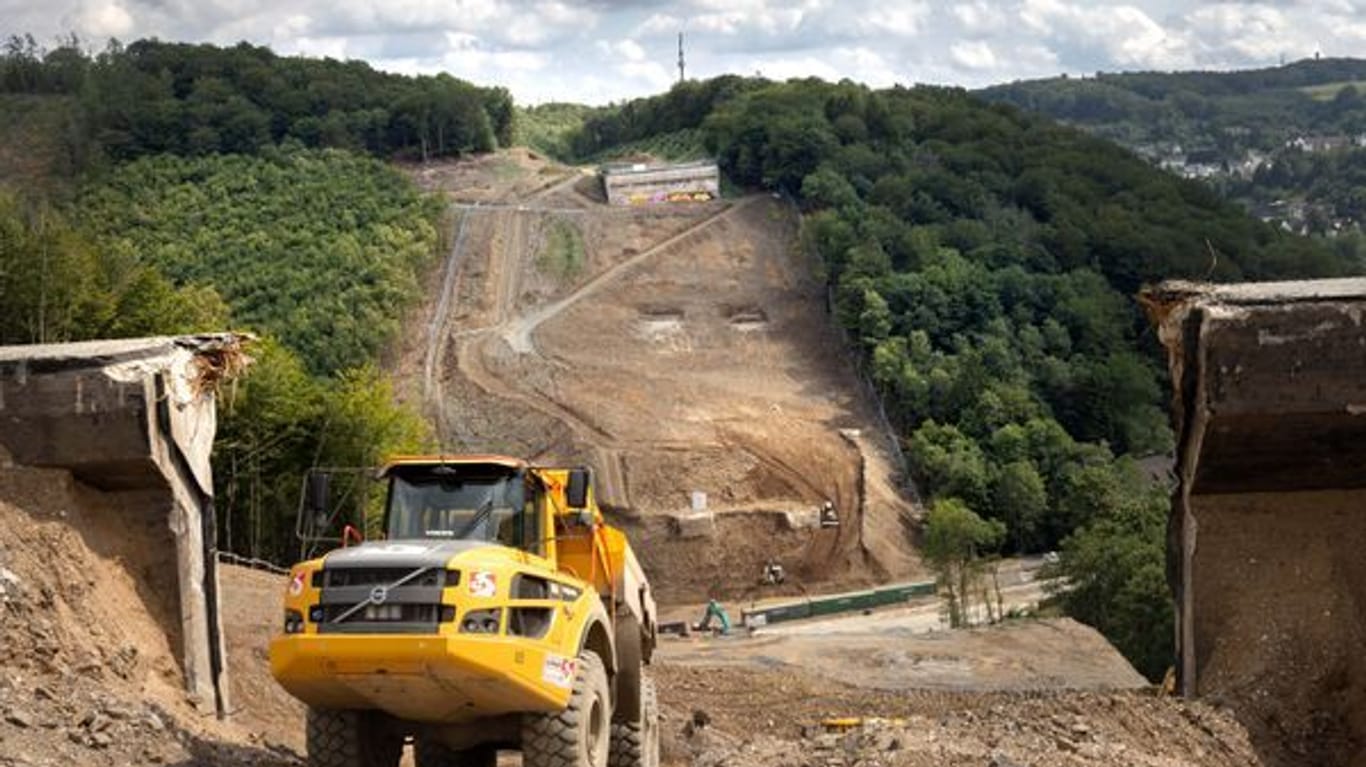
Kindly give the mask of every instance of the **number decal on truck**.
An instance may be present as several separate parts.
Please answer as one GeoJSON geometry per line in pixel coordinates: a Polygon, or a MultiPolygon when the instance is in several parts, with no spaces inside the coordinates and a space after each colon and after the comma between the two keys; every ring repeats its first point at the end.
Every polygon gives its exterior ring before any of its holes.
{"type": "Polygon", "coordinates": [[[470,578],[468,589],[471,596],[482,598],[490,598],[494,596],[496,592],[496,574],[488,571],[475,571],[470,578]]]}

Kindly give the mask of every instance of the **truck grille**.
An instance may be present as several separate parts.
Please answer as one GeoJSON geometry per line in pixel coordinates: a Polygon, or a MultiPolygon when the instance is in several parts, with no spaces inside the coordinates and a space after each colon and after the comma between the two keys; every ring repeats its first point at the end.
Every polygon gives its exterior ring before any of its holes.
{"type": "Polygon", "coordinates": [[[441,622],[454,621],[455,607],[444,606],[441,601],[443,588],[458,583],[458,571],[432,568],[416,575],[414,567],[326,568],[322,570],[320,603],[313,609],[310,619],[317,624],[318,633],[435,634],[441,622]]]}
{"type": "MultiPolygon", "coordinates": [[[[411,573],[413,568],[326,568],[321,571],[321,588],[385,585],[396,582],[411,573]]],[[[404,586],[430,587],[453,586],[458,584],[458,571],[437,569],[432,569],[407,582],[404,586]]]]}

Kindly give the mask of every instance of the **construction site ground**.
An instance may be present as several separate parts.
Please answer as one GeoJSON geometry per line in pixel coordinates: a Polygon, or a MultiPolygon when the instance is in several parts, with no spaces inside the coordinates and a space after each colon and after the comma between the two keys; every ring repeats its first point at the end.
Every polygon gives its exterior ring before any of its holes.
{"type": "MultiPolygon", "coordinates": [[[[766,195],[686,207],[616,210],[603,207],[590,177],[517,150],[461,163],[412,169],[419,182],[452,198],[451,252],[393,365],[413,398],[425,402],[449,449],[496,450],[543,460],[597,465],[605,496],[635,543],[663,602],[690,613],[708,597],[748,600],[766,559],[782,561],[790,581],[766,597],[925,577],[908,544],[915,507],[894,485],[894,460],[827,313],[816,269],[798,246],[795,214],[766,195]],[[838,528],[820,528],[814,510],[828,498],[841,510],[838,528]],[[714,518],[690,514],[693,491],[706,492],[714,518]]],[[[1227,711],[1157,695],[1096,632],[1065,619],[1015,621],[992,627],[948,632],[938,627],[938,604],[931,603],[839,619],[787,624],[750,635],[664,639],[652,668],[663,703],[664,763],[681,767],[887,765],[1152,766],[1261,764],[1244,728],[1227,711]],[[857,720],[835,729],[823,724],[832,717],[857,720]]],[[[303,710],[270,677],[265,649],[280,620],[281,575],[229,566],[220,569],[233,714],[221,722],[183,693],[169,553],[127,547],[127,527],[165,525],[165,517],[128,494],[96,492],[60,471],[19,468],[0,456],[0,767],[148,764],[281,767],[302,764],[303,710]]],[[[1037,599],[1038,584],[1022,575],[1012,599],[1037,599]]]]}
{"type": "MultiPolygon", "coordinates": [[[[874,613],[859,632],[666,640],[651,669],[662,692],[665,765],[754,767],[856,765],[1260,765],[1243,729],[1229,715],[1201,704],[1156,696],[1101,637],[1069,620],[1025,621],[976,630],[917,634],[875,629],[874,613]],[[868,719],[849,729],[827,729],[822,723],[831,717],[868,719]]],[[[223,723],[194,709],[179,691],[169,641],[153,621],[155,594],[138,587],[142,572],[132,557],[97,551],[67,524],[74,517],[108,512],[81,498],[33,507],[0,504],[0,574],[5,594],[0,635],[8,656],[0,682],[0,766],[149,764],[282,767],[302,764],[303,709],[270,679],[264,648],[276,629],[282,576],[230,566],[221,569],[233,686],[233,716],[223,723]]],[[[511,753],[500,761],[505,767],[519,763],[511,753]]]]}

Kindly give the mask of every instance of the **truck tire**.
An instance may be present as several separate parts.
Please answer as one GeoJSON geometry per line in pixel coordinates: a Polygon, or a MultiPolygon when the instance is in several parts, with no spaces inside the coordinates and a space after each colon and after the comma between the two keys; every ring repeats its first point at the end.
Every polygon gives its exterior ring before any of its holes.
{"type": "Polygon", "coordinates": [[[307,714],[306,730],[307,760],[308,767],[397,767],[402,754],[402,741],[366,711],[319,709],[310,707],[307,714]]]}
{"type": "Polygon", "coordinates": [[[611,750],[609,763],[610,767],[658,767],[660,760],[660,736],[657,692],[652,679],[642,675],[640,692],[641,706],[640,719],[632,722],[617,722],[612,725],[611,750]]]}
{"type": "Polygon", "coordinates": [[[497,759],[497,749],[487,746],[479,746],[465,750],[452,749],[437,741],[419,736],[414,741],[414,758],[416,767],[496,767],[497,759]]]}
{"type": "Polygon", "coordinates": [[[606,671],[597,653],[584,649],[579,656],[571,695],[567,707],[560,712],[524,715],[522,727],[522,767],[606,767],[608,763],[611,729],[611,701],[606,671]]]}

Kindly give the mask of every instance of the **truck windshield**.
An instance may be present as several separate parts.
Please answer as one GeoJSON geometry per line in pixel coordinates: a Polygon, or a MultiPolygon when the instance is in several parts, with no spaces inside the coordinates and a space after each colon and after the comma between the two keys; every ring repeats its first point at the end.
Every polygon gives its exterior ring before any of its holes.
{"type": "Polygon", "coordinates": [[[391,475],[387,513],[388,539],[455,539],[493,541],[534,551],[539,548],[533,499],[522,474],[435,476],[431,474],[403,472],[391,475]]]}

